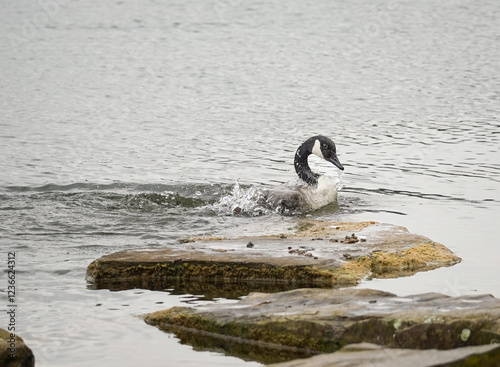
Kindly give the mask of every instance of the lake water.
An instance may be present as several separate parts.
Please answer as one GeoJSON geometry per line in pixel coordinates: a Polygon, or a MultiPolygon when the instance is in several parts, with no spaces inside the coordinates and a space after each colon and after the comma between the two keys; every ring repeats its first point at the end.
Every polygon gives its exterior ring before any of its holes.
{"type": "MultiPolygon", "coordinates": [[[[500,22],[500,4],[496,1],[315,1],[138,1],[1,0],[0,25],[0,258],[2,270],[7,268],[7,252],[16,252],[17,288],[16,329],[35,353],[38,366],[135,366],[259,366],[218,352],[196,351],[169,334],[146,325],[139,315],[171,306],[236,301],[171,291],[162,292],[137,289],[117,292],[89,289],[84,278],[87,265],[96,258],[119,250],[167,246],[186,236],[208,234],[233,236],[282,232],[305,216],[317,219],[348,221],[371,220],[398,224],[447,246],[463,260],[461,264],[400,279],[364,281],[359,285],[393,292],[402,295],[436,291],[451,295],[490,293],[500,298],[500,22]],[[245,192],[294,181],[293,155],[300,142],[320,132],[336,141],[339,159],[345,167],[338,202],[311,213],[284,215],[271,211],[234,213],[217,202],[245,199],[245,192]],[[237,181],[243,196],[230,197],[237,181]]],[[[0,327],[7,327],[7,277],[0,278],[0,327]]],[[[338,169],[313,160],[313,168],[336,177],[338,169]]]]}

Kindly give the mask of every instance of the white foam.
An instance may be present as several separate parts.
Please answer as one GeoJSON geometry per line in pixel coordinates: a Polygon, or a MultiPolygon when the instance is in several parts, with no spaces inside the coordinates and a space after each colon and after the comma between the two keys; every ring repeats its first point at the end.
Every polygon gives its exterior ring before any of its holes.
{"type": "Polygon", "coordinates": [[[230,194],[222,196],[218,202],[212,205],[212,208],[219,214],[236,214],[240,213],[244,214],[248,214],[256,216],[270,213],[270,209],[265,208],[265,192],[264,190],[254,186],[247,188],[241,188],[238,182],[236,182],[230,194]]]}

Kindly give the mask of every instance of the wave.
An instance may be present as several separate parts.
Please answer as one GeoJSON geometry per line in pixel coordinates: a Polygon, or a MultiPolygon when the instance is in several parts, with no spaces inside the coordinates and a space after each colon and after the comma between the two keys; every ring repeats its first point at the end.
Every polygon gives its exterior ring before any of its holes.
{"type": "Polygon", "coordinates": [[[115,190],[122,191],[151,191],[155,192],[170,191],[176,190],[181,185],[149,184],[140,184],[115,182],[117,183],[104,184],[90,183],[73,183],[64,185],[51,183],[39,186],[4,186],[0,188],[5,192],[17,193],[30,192],[53,192],[60,191],[58,192],[77,191],[111,191],[115,190]]]}
{"type": "Polygon", "coordinates": [[[106,185],[86,183],[74,183],[67,185],[51,184],[33,187],[27,186],[11,186],[2,188],[4,193],[0,193],[0,210],[19,210],[28,207],[48,205],[62,207],[80,207],[84,208],[110,211],[123,209],[145,211],[163,210],[171,208],[196,208],[205,206],[217,200],[221,187],[216,185],[171,185],[115,183],[106,185]]]}
{"type": "Polygon", "coordinates": [[[321,175],[317,189],[309,188],[301,185],[296,181],[272,187],[253,185],[242,186],[237,181],[234,185],[220,184],[148,184],[114,183],[110,184],[76,183],[65,185],[49,184],[41,186],[13,186],[3,187],[3,193],[0,193],[0,210],[21,210],[27,206],[42,205],[52,205],[110,211],[121,210],[150,212],[177,209],[195,210],[200,214],[258,216],[274,214],[291,215],[300,214],[314,210],[336,201],[338,191],[342,187],[340,179],[335,180],[321,175]]]}

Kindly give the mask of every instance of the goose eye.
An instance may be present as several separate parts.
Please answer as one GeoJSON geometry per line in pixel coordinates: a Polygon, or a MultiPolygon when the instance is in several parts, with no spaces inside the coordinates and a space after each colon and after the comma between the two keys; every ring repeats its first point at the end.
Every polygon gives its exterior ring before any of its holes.
{"type": "Polygon", "coordinates": [[[326,149],[327,148],[327,144],[326,143],[322,143],[322,148],[326,149]]]}

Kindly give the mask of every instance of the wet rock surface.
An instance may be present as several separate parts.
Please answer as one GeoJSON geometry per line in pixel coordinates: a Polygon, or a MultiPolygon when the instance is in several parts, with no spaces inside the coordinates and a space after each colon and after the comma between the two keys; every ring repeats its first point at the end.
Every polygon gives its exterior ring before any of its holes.
{"type": "Polygon", "coordinates": [[[35,366],[35,358],[30,348],[26,346],[23,339],[16,335],[12,337],[10,332],[0,328],[0,366],[5,367],[31,367],[35,366]]]}
{"type": "Polygon", "coordinates": [[[452,297],[431,293],[405,297],[370,289],[336,288],[355,285],[360,279],[372,277],[385,278],[404,276],[458,263],[460,259],[444,246],[423,236],[410,233],[403,227],[375,222],[346,223],[342,222],[303,221],[286,233],[269,236],[234,238],[187,238],[161,249],[147,249],[114,253],[94,261],[87,268],[87,280],[97,288],[123,289],[137,287],[152,289],[174,288],[174,292],[204,294],[207,298],[248,296],[234,304],[211,304],[195,307],[176,307],[147,315],[145,321],[179,337],[182,343],[193,345],[195,349],[224,350],[227,354],[264,363],[274,363],[315,356],[306,363],[304,359],[291,362],[290,366],[313,365],[333,365],[328,358],[338,359],[341,365],[361,365],[381,360],[381,365],[390,365],[384,358],[388,356],[398,361],[395,365],[409,365],[424,361],[420,350],[424,349],[447,365],[469,365],[460,363],[480,355],[482,362],[490,360],[498,361],[498,347],[480,347],[500,342],[500,301],[488,295],[452,297]],[[318,356],[314,355],[336,352],[344,348],[342,352],[318,356]],[[444,353],[452,349],[458,353],[444,353]]]}
{"type": "Polygon", "coordinates": [[[461,260],[444,246],[423,236],[410,233],[404,227],[374,222],[359,222],[355,223],[306,221],[300,223],[288,233],[282,233],[272,236],[248,237],[232,239],[210,238],[188,238],[162,249],[150,249],[120,252],[105,256],[91,263],[87,270],[87,280],[96,287],[118,289],[137,287],[152,289],[167,288],[173,282],[182,282],[233,285],[238,288],[244,284],[252,290],[259,290],[259,286],[267,287],[271,284],[281,287],[325,287],[355,285],[362,277],[395,277],[412,275],[416,272],[457,264],[461,260]]]}
{"type": "MultiPolygon", "coordinates": [[[[222,348],[229,354],[266,363],[273,363],[308,356],[318,353],[335,352],[346,345],[366,342],[392,348],[405,349],[438,349],[443,350],[500,343],[500,300],[488,295],[452,297],[434,293],[402,297],[398,297],[393,294],[376,290],[347,288],[349,289],[302,289],[272,294],[254,293],[235,304],[210,304],[194,308],[177,307],[147,315],[145,321],[162,329],[176,334],[183,342],[191,344],[196,348],[209,349],[222,348]]],[[[498,350],[489,357],[500,363],[498,350]]],[[[392,355],[403,356],[407,353],[399,351],[392,355]]]]}

